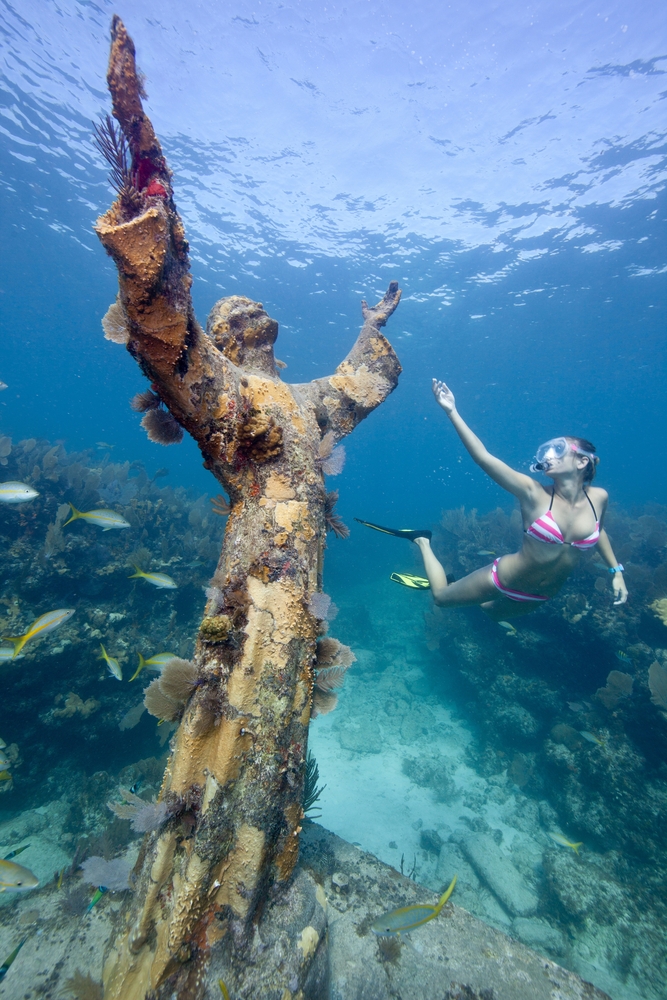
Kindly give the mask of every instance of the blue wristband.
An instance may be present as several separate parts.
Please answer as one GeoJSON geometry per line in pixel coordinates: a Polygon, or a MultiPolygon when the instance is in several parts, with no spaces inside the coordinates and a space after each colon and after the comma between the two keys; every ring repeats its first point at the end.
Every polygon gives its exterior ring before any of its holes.
{"type": "Polygon", "coordinates": [[[624,572],[624,568],[622,564],[618,564],[618,565],[614,567],[610,567],[608,570],[609,573],[614,574],[620,572],[624,572]]]}

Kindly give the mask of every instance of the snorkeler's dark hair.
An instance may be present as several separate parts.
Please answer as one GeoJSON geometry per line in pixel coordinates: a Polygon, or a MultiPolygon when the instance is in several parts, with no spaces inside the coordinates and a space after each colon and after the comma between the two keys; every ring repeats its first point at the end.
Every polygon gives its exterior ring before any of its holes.
{"type": "Polygon", "coordinates": [[[599,457],[597,456],[595,447],[591,442],[586,439],[574,436],[566,436],[566,440],[571,442],[588,458],[588,462],[584,472],[584,483],[591,483],[595,477],[599,461],[599,457]],[[589,453],[593,456],[592,459],[585,453],[589,453]]]}

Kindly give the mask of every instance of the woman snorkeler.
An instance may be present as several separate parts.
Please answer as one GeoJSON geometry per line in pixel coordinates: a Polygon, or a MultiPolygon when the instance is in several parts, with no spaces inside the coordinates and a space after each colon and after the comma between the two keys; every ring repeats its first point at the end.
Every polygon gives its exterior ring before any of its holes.
{"type": "Polygon", "coordinates": [[[623,566],[617,563],[607,534],[601,526],[608,503],[606,490],[591,485],[599,460],[591,443],[581,438],[563,437],[552,439],[539,447],[531,471],[545,473],[552,481],[551,489],[512,469],[490,453],[457,412],[454,395],[444,382],[433,379],[433,392],[437,402],[446,413],[472,459],[499,485],[519,499],[524,527],[524,541],[518,552],[497,558],[491,565],[481,568],[454,582],[448,582],[446,573],[430,547],[431,531],[390,529],[366,522],[361,523],[387,533],[413,541],[420,549],[428,581],[406,574],[392,574],[392,580],[423,590],[430,585],[435,603],[443,607],[478,605],[494,620],[499,621],[529,613],[557,594],[579,561],[581,552],[596,546],[611,575],[616,605],[625,604],[628,594],[623,577],[623,566]]]}

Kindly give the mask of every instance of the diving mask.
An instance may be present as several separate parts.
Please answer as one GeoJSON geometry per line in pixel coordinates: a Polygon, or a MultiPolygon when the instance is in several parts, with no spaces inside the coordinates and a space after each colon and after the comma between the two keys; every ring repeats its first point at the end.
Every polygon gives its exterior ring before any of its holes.
{"type": "Polygon", "coordinates": [[[555,462],[560,460],[570,451],[583,455],[589,458],[591,462],[595,462],[595,456],[586,451],[583,451],[564,437],[559,437],[550,440],[540,445],[536,452],[534,461],[530,466],[530,472],[545,472],[549,470],[555,462]]]}

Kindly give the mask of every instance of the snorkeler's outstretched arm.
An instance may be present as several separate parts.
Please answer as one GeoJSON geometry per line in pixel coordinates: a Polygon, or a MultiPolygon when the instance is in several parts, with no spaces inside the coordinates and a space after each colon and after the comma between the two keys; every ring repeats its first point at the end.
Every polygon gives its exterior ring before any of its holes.
{"type": "Polygon", "coordinates": [[[402,369],[394,349],[380,331],[399,304],[401,293],[397,282],[391,282],[383,298],[372,308],[363,299],[361,305],[364,324],[356,341],[348,355],[338,366],[333,375],[293,387],[315,405],[318,422],[323,432],[333,431],[337,441],[347,435],[395,389],[402,369]]]}
{"type": "MultiPolygon", "coordinates": [[[[608,536],[604,528],[601,528],[597,546],[598,553],[609,568],[614,568],[619,565],[608,536]]],[[[626,603],[628,598],[628,591],[624,579],[622,571],[615,571],[612,577],[612,587],[615,599],[613,603],[617,605],[626,603]]],[[[602,520],[606,507],[606,500],[604,500],[600,519],[602,520]]]]}
{"type": "Polygon", "coordinates": [[[473,459],[498,485],[520,499],[532,498],[540,488],[538,484],[528,476],[518,472],[491,454],[481,441],[467,425],[456,409],[455,398],[452,392],[445,383],[434,378],[432,382],[432,389],[437,402],[449,418],[466,449],[473,459]]]}

